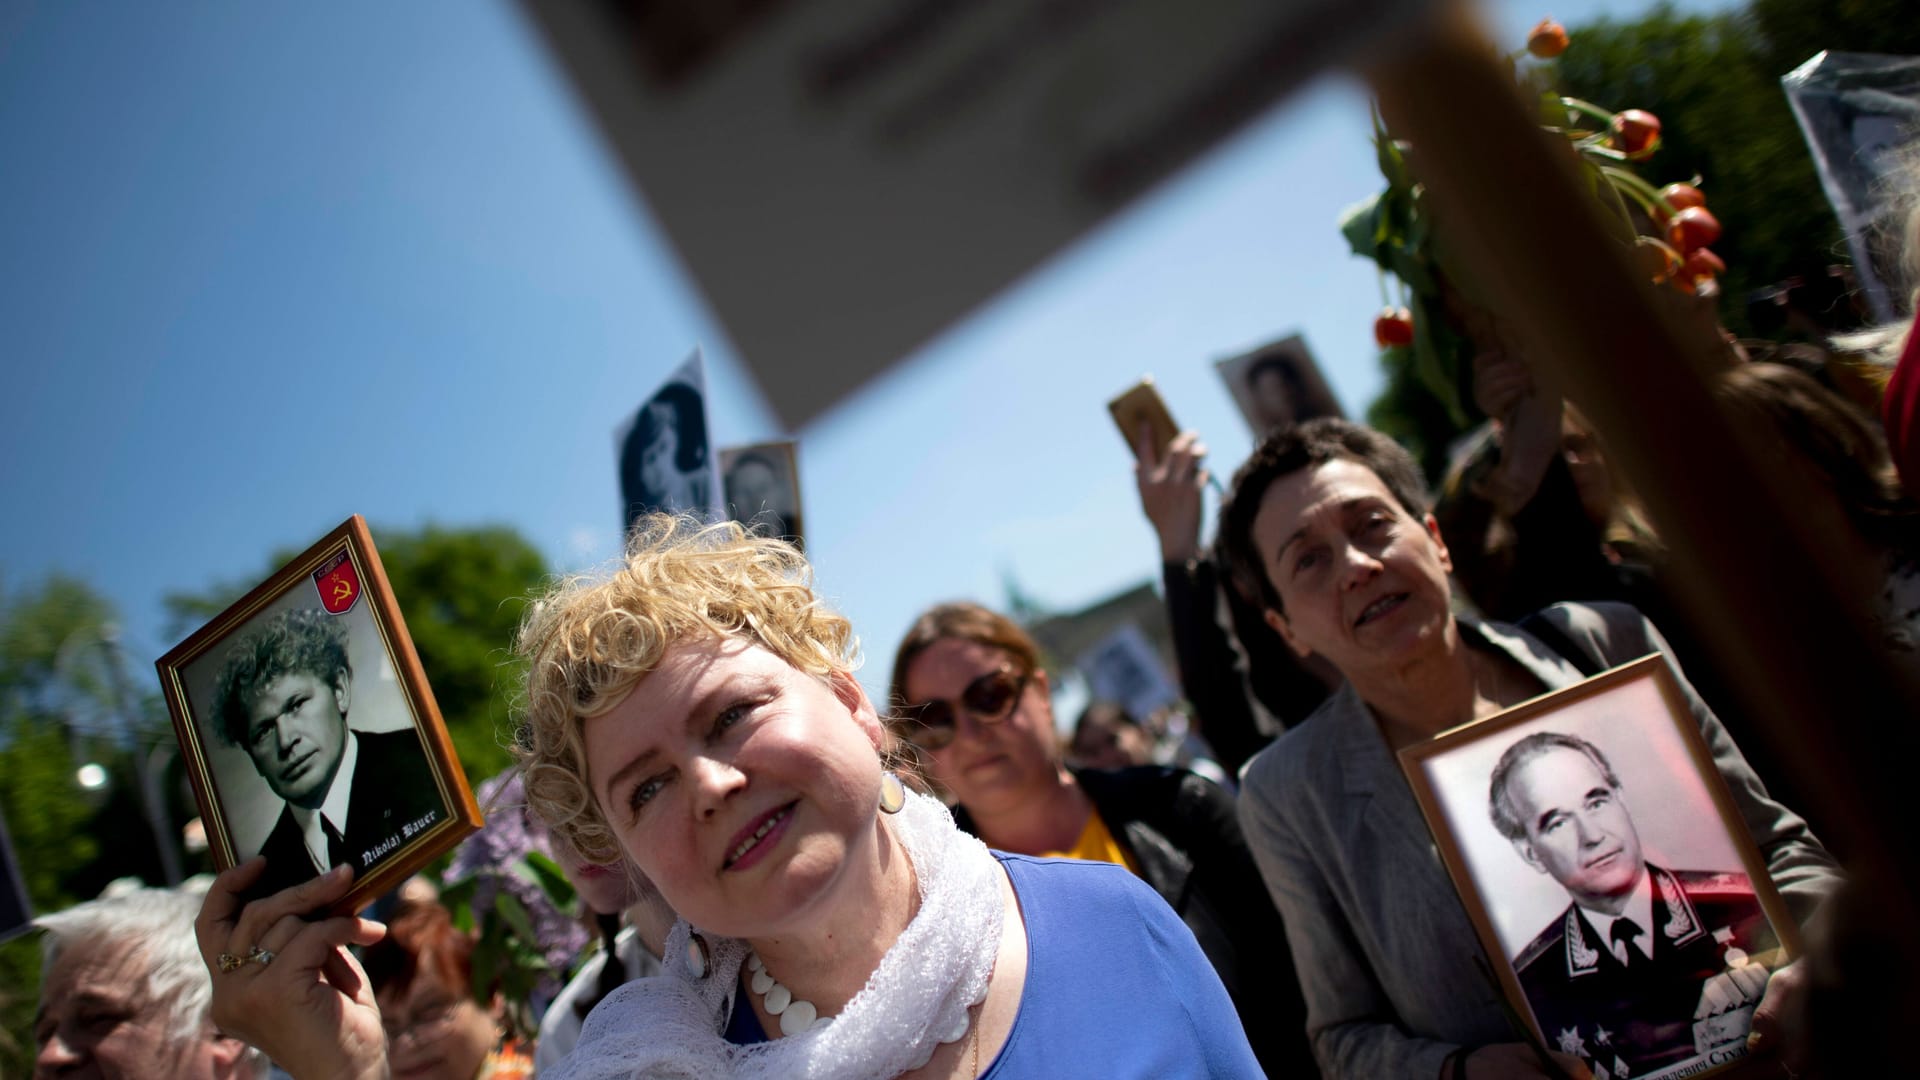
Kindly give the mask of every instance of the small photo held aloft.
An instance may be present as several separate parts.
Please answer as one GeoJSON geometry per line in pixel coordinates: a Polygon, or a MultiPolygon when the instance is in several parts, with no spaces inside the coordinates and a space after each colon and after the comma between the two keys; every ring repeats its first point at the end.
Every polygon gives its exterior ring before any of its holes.
{"type": "Polygon", "coordinates": [[[1772,974],[1799,954],[1798,936],[1664,659],[1656,654],[1400,751],[1400,759],[1450,875],[1513,1008],[1547,1049],[1579,1057],[1597,1077],[1708,1076],[1744,1056],[1752,1016],[1772,974]]]}
{"type": "Polygon", "coordinates": [[[1215,367],[1248,424],[1257,442],[1281,426],[1324,416],[1345,416],[1301,335],[1295,334],[1243,354],[1217,361],[1215,367]]]}
{"type": "Polygon", "coordinates": [[[356,514],[155,663],[216,866],[222,870],[264,853],[268,865],[252,892],[262,896],[301,883],[344,861],[354,867],[355,885],[333,910],[359,910],[483,824],[363,520],[356,514]]]}
{"type": "Polygon", "coordinates": [[[720,452],[720,483],[726,494],[726,516],[764,536],[777,536],[782,540],[790,540],[796,548],[806,549],[806,530],[801,502],[801,466],[799,462],[799,442],[784,439],[779,442],[756,442],[750,446],[731,446],[720,452]]]}
{"type": "Polygon", "coordinates": [[[1107,403],[1109,412],[1128,447],[1139,459],[1143,437],[1150,446],[1156,459],[1164,457],[1169,446],[1178,435],[1179,429],[1150,375],[1146,376],[1107,403]]]}
{"type": "Polygon", "coordinates": [[[638,408],[615,435],[623,506],[623,531],[630,530],[637,519],[650,512],[689,513],[706,520],[718,507],[719,481],[711,440],[702,354],[698,347],[638,408]]]}
{"type": "Polygon", "coordinates": [[[722,449],[719,453],[726,515],[763,535],[785,539],[804,549],[803,512],[797,465],[797,443],[793,441],[777,441],[722,449]]]}

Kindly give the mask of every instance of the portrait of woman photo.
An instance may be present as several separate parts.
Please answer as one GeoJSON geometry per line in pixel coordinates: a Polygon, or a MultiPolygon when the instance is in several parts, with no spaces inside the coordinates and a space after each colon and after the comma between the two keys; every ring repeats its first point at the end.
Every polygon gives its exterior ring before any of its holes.
{"type": "Polygon", "coordinates": [[[703,512],[711,507],[712,493],[708,439],[702,394],[690,384],[677,381],[667,384],[642,406],[625,438],[621,453],[621,485],[626,508],[624,519],[628,524],[647,512],[703,512]]]}

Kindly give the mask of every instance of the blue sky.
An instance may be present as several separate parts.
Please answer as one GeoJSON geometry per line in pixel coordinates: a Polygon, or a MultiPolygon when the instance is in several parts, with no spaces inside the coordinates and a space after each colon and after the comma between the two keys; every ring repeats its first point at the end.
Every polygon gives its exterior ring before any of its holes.
{"type": "MultiPolygon", "coordinates": [[[[619,550],[613,430],[693,344],[708,354],[717,443],[743,443],[784,433],[520,11],[505,1],[325,5],[98,5],[0,0],[0,401],[0,586],[14,591],[57,569],[92,582],[123,610],[130,653],[143,662],[168,649],[162,595],[262,571],[269,550],[303,546],[355,511],[381,526],[512,524],[564,569],[601,562],[619,550]]],[[[798,433],[809,537],[823,591],[852,618],[866,645],[868,687],[877,690],[903,628],[927,603],[964,596],[998,604],[1009,572],[1038,600],[1068,610],[1151,576],[1158,561],[1105,400],[1151,372],[1177,419],[1205,434],[1218,469],[1230,472],[1251,441],[1210,362],[1294,330],[1303,331],[1348,410],[1361,411],[1380,385],[1370,325],[1381,299],[1373,267],[1348,255],[1334,225],[1341,209],[1378,189],[1362,91],[1348,79],[1325,77],[798,433]]],[[[1491,4],[1488,17],[1507,43],[1548,12],[1572,24],[1602,13],[1631,17],[1647,3],[1491,4]]]]}

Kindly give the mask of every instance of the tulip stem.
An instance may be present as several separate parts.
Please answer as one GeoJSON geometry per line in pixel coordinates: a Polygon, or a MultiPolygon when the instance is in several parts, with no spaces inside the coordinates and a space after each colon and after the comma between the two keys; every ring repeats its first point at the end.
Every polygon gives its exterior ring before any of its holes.
{"type": "Polygon", "coordinates": [[[1584,100],[1568,96],[1562,96],[1559,100],[1564,107],[1602,121],[1611,126],[1616,115],[1613,111],[1584,100]]]}

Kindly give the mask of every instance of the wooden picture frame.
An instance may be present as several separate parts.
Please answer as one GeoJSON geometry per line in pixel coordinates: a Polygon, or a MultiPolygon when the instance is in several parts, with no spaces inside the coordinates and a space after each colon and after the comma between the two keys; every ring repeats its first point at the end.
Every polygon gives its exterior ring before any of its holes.
{"type": "Polygon", "coordinates": [[[264,850],[269,862],[253,892],[262,896],[308,879],[338,860],[355,864],[356,884],[331,910],[338,913],[360,910],[483,824],[364,520],[356,514],[159,659],[156,666],[217,869],[225,870],[264,850]]]}
{"type": "Polygon", "coordinates": [[[1579,1056],[1598,1077],[1708,1076],[1739,1063],[1763,978],[1800,954],[1798,932],[1708,750],[1669,664],[1655,654],[1401,750],[1398,755],[1442,858],[1512,1009],[1545,1048],[1579,1056]],[[1696,1016],[1737,989],[1737,1005],[1696,1016]]]}

